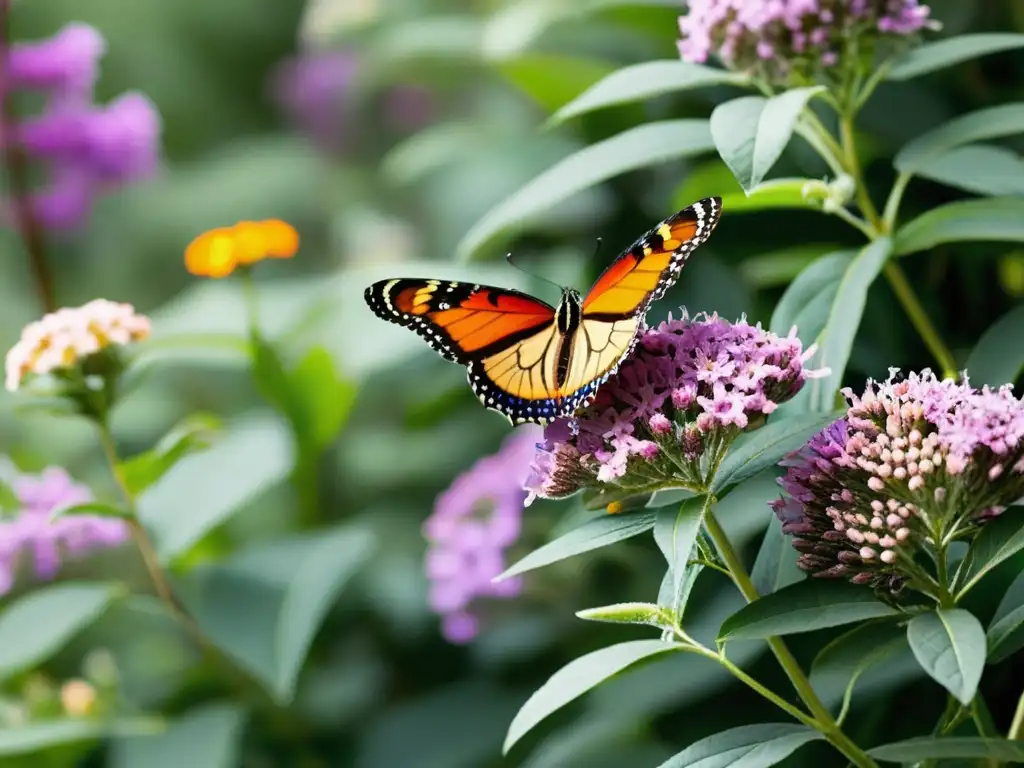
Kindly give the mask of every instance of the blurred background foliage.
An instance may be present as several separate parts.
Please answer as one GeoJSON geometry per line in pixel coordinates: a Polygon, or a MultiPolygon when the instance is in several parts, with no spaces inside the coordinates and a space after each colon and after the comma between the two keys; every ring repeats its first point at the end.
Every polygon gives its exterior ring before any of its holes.
{"type": "MultiPolygon", "coordinates": [[[[572,616],[579,608],[657,594],[663,567],[652,542],[635,540],[531,574],[524,597],[494,607],[481,638],[466,648],[446,644],[427,605],[420,524],[451,479],[498,445],[508,425],[476,404],[460,368],[441,362],[412,335],[373,318],[360,296],[371,280],[397,275],[485,281],[551,296],[552,288],[507,267],[500,257],[509,246],[538,275],[583,289],[612,255],[669,212],[704,195],[736,193],[737,185],[716,155],[675,159],[592,186],[458,261],[459,242],[490,209],[562,157],[648,119],[703,117],[734,89],[717,86],[604,110],[546,129],[549,114],[623,64],[676,56],[678,3],[668,0],[131,0],[33,0],[14,4],[14,39],[43,38],[71,19],[92,23],[108,40],[98,99],[139,88],[156,102],[164,122],[165,164],[158,178],[102,199],[86,230],[47,243],[60,305],[76,305],[98,296],[131,303],[154,319],[154,339],[144,351],[147,374],[114,413],[114,432],[127,455],[145,450],[189,413],[217,413],[228,435],[187,469],[188,479],[149,502],[195,522],[178,541],[161,540],[184,587],[199,590],[209,622],[225,633],[255,638],[281,608],[281,586],[296,566],[344,557],[351,540],[332,540],[341,523],[376,539],[373,556],[331,576],[343,591],[316,632],[301,673],[255,647],[240,667],[262,672],[242,680],[215,659],[203,659],[148,596],[118,601],[40,670],[56,681],[82,673],[83,660],[100,648],[117,668],[116,698],[121,712],[163,712],[177,724],[162,736],[89,741],[40,753],[25,765],[422,768],[654,766],[700,736],[770,715],[767,706],[709,662],[683,655],[633,669],[562,711],[502,759],[501,740],[518,706],[553,671],[584,652],[631,637],[630,629],[584,624],[572,616]],[[243,364],[244,311],[237,281],[199,282],[183,270],[182,251],[190,239],[207,228],[263,217],[285,218],[302,232],[301,254],[257,269],[263,326],[292,366],[317,347],[327,351],[341,383],[328,396],[343,401],[317,464],[315,504],[304,504],[286,482],[295,452],[288,431],[259,396],[243,364]],[[314,105],[331,126],[331,140],[318,139],[280,91],[287,60],[336,51],[351,55],[354,69],[314,105]],[[223,595],[202,586],[231,568],[262,577],[223,595]]],[[[729,216],[728,205],[722,225],[650,317],[656,321],[680,306],[766,322],[786,285],[816,256],[861,239],[839,220],[811,211],[772,210],[729,216]]],[[[919,80],[883,85],[858,122],[868,181],[883,194],[892,183],[891,155],[901,144],[957,114],[1022,98],[1024,60],[1017,51],[974,60],[919,80]]],[[[1024,294],[1024,251],[993,242],[938,247],[903,260],[928,310],[961,364],[980,335],[1024,294]]],[[[87,424],[23,409],[6,393],[0,395],[0,450],[26,471],[57,463],[107,497],[114,489],[87,424]]],[[[935,721],[944,703],[905,653],[865,676],[849,727],[852,737],[867,745],[920,733],[935,721]]],[[[874,284],[846,375],[848,382],[934,364],[882,280],[874,284]]],[[[40,312],[18,238],[3,231],[0,289],[0,341],[5,350],[40,312]]],[[[945,32],[1024,30],[1020,0],[933,0],[945,32]]],[[[770,478],[733,496],[732,531],[752,558],[776,488],[770,478]]],[[[131,550],[110,552],[64,569],[64,578],[127,579],[140,596],[151,588],[131,550]]],[[[540,502],[528,510],[523,553],[586,513],[577,505],[540,502]]],[[[739,597],[709,577],[698,586],[699,624],[710,638],[739,597]]],[[[987,676],[985,693],[999,726],[1005,729],[1024,671],[1019,657],[1002,676],[987,676]]],[[[947,187],[917,179],[904,200],[903,219],[963,195],[947,187]]],[[[797,139],[772,175],[821,177],[826,171],[797,139]]],[[[784,689],[756,642],[733,658],[784,689]]],[[[826,748],[811,745],[785,764],[839,759],[826,748]]],[[[794,637],[795,651],[808,661],[827,638],[794,637]]],[[[971,608],[990,617],[1000,588],[971,608]]],[[[824,695],[837,703],[842,687],[825,683],[824,695]]],[[[0,627],[30,636],[31,626],[0,627]]],[[[1021,136],[1006,145],[1024,152],[1021,136]]],[[[24,673],[10,685],[31,685],[24,673]]]]}

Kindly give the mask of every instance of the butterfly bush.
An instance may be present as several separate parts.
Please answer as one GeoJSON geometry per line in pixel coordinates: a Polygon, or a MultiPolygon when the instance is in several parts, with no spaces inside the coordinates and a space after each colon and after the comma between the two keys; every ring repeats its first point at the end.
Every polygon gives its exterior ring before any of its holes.
{"type": "Polygon", "coordinates": [[[915,573],[914,556],[922,547],[968,535],[979,525],[997,515],[1024,493],[1024,403],[1013,395],[1009,384],[998,389],[974,388],[966,381],[940,380],[929,370],[901,379],[894,368],[885,382],[869,382],[862,396],[843,389],[849,405],[846,416],[836,421],[783,461],[788,473],[780,481],[786,495],[772,505],[798,552],[800,568],[822,578],[849,578],[852,582],[897,590],[915,573]]]}
{"type": "Polygon", "coordinates": [[[740,320],[733,324],[714,315],[684,316],[677,320],[670,319],[643,335],[635,352],[599,391],[593,403],[573,420],[559,419],[548,426],[525,486],[533,497],[560,498],[586,487],[609,486],[643,491],[672,486],[700,489],[705,487],[729,444],[742,432],[760,425],[777,406],[795,395],[807,379],[827,372],[807,370],[804,365],[815,350],[804,350],[794,332],[783,338],[740,320]]]}
{"type": "Polygon", "coordinates": [[[746,0],[689,0],[687,13],[679,18],[681,38],[678,44],[680,55],[685,61],[702,63],[715,54],[728,69],[753,72],[773,82],[785,82],[793,74],[809,76],[835,68],[846,53],[864,50],[873,39],[883,36],[897,40],[914,34],[930,24],[930,9],[916,0],[765,0],[761,2],[746,0]]]}
{"type": "Polygon", "coordinates": [[[57,230],[77,229],[86,221],[96,196],[152,176],[158,165],[161,126],[159,114],[149,98],[138,92],[126,92],[105,106],[93,103],[93,90],[98,74],[98,63],[105,50],[105,42],[99,32],[85,23],[70,23],[48,40],[15,43],[7,53],[6,98],[11,90],[39,91],[47,96],[43,112],[14,126],[6,140],[16,142],[32,160],[47,169],[48,184],[30,193],[28,208],[43,226],[57,230]]]}
{"type": "Polygon", "coordinates": [[[17,475],[10,484],[20,506],[11,517],[0,521],[0,594],[6,594],[13,586],[17,567],[26,554],[30,554],[34,573],[41,580],[51,580],[58,574],[63,556],[80,557],[93,551],[121,545],[129,539],[129,529],[122,520],[88,515],[71,515],[50,520],[52,512],[62,508],[91,501],[90,489],[76,483],[64,470],[52,466],[39,475],[17,475]]]}
{"type": "Polygon", "coordinates": [[[495,582],[494,578],[505,570],[505,553],[519,538],[526,495],[523,485],[540,432],[539,428],[528,425],[516,429],[496,454],[480,459],[437,498],[432,515],[424,523],[424,533],[429,542],[426,560],[426,573],[430,582],[429,600],[433,609],[443,617],[442,628],[445,637],[455,643],[467,643],[479,633],[479,618],[469,609],[477,598],[512,598],[522,591],[522,581],[518,576],[495,582]]]}

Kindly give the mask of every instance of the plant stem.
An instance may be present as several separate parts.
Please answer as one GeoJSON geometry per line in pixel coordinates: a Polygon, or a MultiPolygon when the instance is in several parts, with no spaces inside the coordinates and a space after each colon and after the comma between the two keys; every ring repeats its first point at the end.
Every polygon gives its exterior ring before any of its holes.
{"type": "Polygon", "coordinates": [[[956,378],[956,364],[953,355],[942,339],[913,290],[902,269],[894,262],[890,260],[885,265],[883,269],[891,287],[918,333],[941,368],[944,378],[956,378]]]}
{"type": "MultiPolygon", "coordinates": [[[[860,768],[877,768],[877,763],[861,749],[845,734],[817,695],[797,661],[783,641],[777,637],[770,637],[766,641],[799,695],[812,714],[817,728],[828,738],[830,742],[854,764],[860,768]]],[[[704,523],[737,587],[748,602],[755,602],[760,596],[725,532],[718,523],[711,509],[714,500],[710,493],[705,506],[704,523]]]]}
{"type": "Polygon", "coordinates": [[[1023,691],[1018,702],[1014,717],[1007,735],[1007,739],[1024,741],[1024,693],[1023,691]]]}
{"type": "MultiPolygon", "coordinates": [[[[14,110],[11,87],[5,87],[0,95],[0,133],[3,143],[3,158],[13,210],[14,223],[23,242],[37,294],[45,312],[51,312],[57,309],[54,293],[52,273],[47,260],[44,232],[33,210],[30,190],[28,159],[24,150],[16,138],[18,120],[14,110]]],[[[11,47],[10,18],[11,0],[0,0],[0,45],[5,53],[11,47]]]]}
{"type": "Polygon", "coordinates": [[[841,148],[848,173],[853,177],[855,184],[857,201],[863,215],[878,236],[882,233],[882,221],[869,195],[863,176],[856,150],[852,117],[848,115],[841,115],[840,120],[840,128],[841,148]]]}

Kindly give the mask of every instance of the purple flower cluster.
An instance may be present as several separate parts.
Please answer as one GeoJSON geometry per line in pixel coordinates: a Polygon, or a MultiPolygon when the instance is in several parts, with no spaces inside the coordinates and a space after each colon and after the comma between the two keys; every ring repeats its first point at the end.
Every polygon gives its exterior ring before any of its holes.
{"type": "Polygon", "coordinates": [[[687,13],[679,18],[681,36],[679,50],[683,60],[702,63],[715,54],[729,69],[755,72],[773,81],[785,81],[793,70],[811,75],[816,68],[828,69],[835,66],[846,51],[852,48],[863,49],[868,34],[899,36],[910,36],[929,24],[930,9],[916,0],[765,0],[758,2],[747,0],[689,0],[687,13]]]}
{"type": "Polygon", "coordinates": [[[814,349],[804,350],[794,332],[784,339],[742,321],[732,324],[715,316],[684,317],[667,321],[643,334],[635,353],[599,391],[593,403],[573,420],[561,419],[550,424],[526,485],[532,496],[559,498],[573,493],[588,485],[611,484],[640,491],[674,485],[700,490],[731,441],[743,431],[757,426],[781,403],[796,395],[807,378],[826,373],[803,368],[814,349]]]}
{"type": "Polygon", "coordinates": [[[479,620],[470,610],[472,601],[480,597],[507,598],[516,596],[522,589],[521,579],[514,577],[497,582],[491,581],[505,570],[505,552],[519,537],[526,494],[522,488],[540,433],[537,427],[530,425],[516,429],[496,454],[482,458],[437,498],[432,515],[425,522],[424,533],[430,544],[426,558],[426,573],[431,583],[429,597],[432,608],[443,616],[442,630],[448,641],[462,644],[473,639],[479,631],[479,620]]]}
{"type": "Polygon", "coordinates": [[[49,580],[56,576],[63,556],[80,557],[94,550],[118,546],[128,540],[129,532],[125,523],[118,519],[84,515],[71,515],[50,521],[53,510],[90,501],[91,495],[88,489],[75,483],[67,473],[58,468],[49,468],[38,476],[17,476],[11,485],[21,507],[13,517],[0,521],[0,594],[6,594],[13,585],[16,571],[22,551],[32,552],[35,575],[40,579],[49,580]]]}
{"type": "Polygon", "coordinates": [[[44,112],[13,127],[4,140],[16,142],[34,159],[48,165],[49,186],[34,193],[29,202],[33,212],[43,226],[57,230],[75,229],[87,219],[96,195],[152,175],[158,165],[160,118],[153,104],[139,92],[127,92],[103,107],[93,103],[93,89],[105,43],[98,31],[83,23],[70,23],[48,40],[14,44],[8,53],[4,98],[9,98],[12,90],[36,90],[48,95],[44,112]]]}
{"type": "Polygon", "coordinates": [[[966,381],[938,380],[929,370],[900,379],[895,368],[886,383],[869,382],[863,396],[844,389],[849,406],[846,417],[835,422],[781,462],[789,471],[780,481],[787,495],[772,505],[786,533],[793,535],[803,569],[819,577],[846,577],[855,582],[896,588],[913,567],[913,553],[921,546],[935,544],[934,536],[950,539],[970,534],[977,523],[995,516],[1024,493],[1024,402],[1013,396],[1010,387],[975,389],[966,381]]]}

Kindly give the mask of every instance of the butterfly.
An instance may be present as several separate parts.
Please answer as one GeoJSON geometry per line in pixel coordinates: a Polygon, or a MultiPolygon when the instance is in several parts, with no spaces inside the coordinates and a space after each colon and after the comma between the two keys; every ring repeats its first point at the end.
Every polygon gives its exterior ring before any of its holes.
{"type": "Polygon", "coordinates": [[[500,412],[514,424],[529,422],[544,424],[589,405],[598,389],[631,353],[643,331],[647,309],[675,283],[688,256],[710,236],[721,215],[721,198],[710,196],[678,212],[640,237],[609,265],[585,295],[564,287],[557,307],[516,290],[457,282],[402,278],[382,280],[366,288],[364,299],[377,316],[415,331],[445,358],[465,366],[471,388],[486,407],[500,412]]]}

